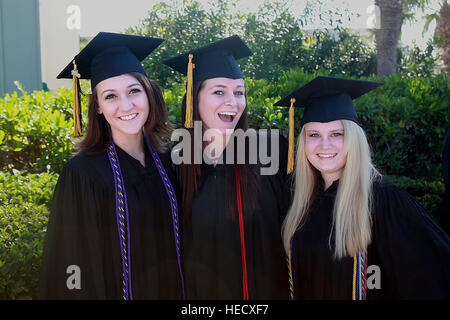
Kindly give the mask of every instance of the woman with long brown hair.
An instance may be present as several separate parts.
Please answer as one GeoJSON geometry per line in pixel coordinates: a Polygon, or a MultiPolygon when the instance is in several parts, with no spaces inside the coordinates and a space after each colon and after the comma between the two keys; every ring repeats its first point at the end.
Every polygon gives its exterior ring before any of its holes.
{"type": "MultiPolygon", "coordinates": [[[[66,163],[55,188],[45,245],[40,290],[40,298],[63,299],[179,299],[183,297],[183,280],[180,257],[177,193],[176,179],[172,173],[169,155],[161,139],[169,134],[167,113],[161,90],[156,83],[148,78],[140,62],[164,40],[161,39],[106,33],[99,33],[74,59],[58,77],[73,78],[75,86],[75,101],[77,97],[78,78],[91,79],[92,93],[89,102],[87,133],[78,146],[79,152],[66,163]]],[[[76,131],[81,132],[79,114],[75,112],[76,131]]]]}
{"type": "Polygon", "coordinates": [[[233,36],[190,51],[162,62],[188,76],[187,92],[182,103],[182,121],[189,132],[179,151],[176,146],[171,154],[178,153],[184,160],[178,167],[178,175],[181,187],[183,212],[183,261],[186,283],[186,297],[192,299],[288,299],[287,270],[281,241],[280,226],[287,209],[289,195],[286,189],[286,143],[279,147],[279,153],[272,148],[273,156],[281,165],[273,175],[262,175],[260,170],[263,166],[260,161],[251,161],[263,144],[278,145],[278,137],[272,134],[263,142],[262,135],[247,129],[247,112],[246,89],[243,75],[235,60],[251,55],[251,51],[239,37],[233,36]],[[246,134],[246,141],[237,144],[237,133],[246,134]]]}

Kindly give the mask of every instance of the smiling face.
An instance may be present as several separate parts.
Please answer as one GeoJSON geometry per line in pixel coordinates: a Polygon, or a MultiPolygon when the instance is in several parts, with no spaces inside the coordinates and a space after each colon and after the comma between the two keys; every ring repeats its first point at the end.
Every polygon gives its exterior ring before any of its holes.
{"type": "Polygon", "coordinates": [[[224,136],[227,130],[234,130],[246,106],[245,88],[244,79],[216,78],[212,78],[204,81],[198,95],[198,109],[204,130],[211,129],[218,129],[224,136]]]}
{"type": "Polygon", "coordinates": [[[308,161],[319,171],[320,171],[326,185],[329,186],[333,181],[338,180],[341,176],[346,163],[347,156],[344,153],[344,128],[342,122],[339,120],[325,123],[315,122],[309,122],[304,125],[305,134],[305,151],[308,161]]]}
{"type": "Polygon", "coordinates": [[[147,95],[143,87],[137,79],[131,75],[127,74],[122,75],[106,79],[97,84],[95,88],[97,92],[98,102],[99,106],[97,112],[104,115],[111,128],[112,136],[115,142],[126,139],[138,137],[141,133],[142,128],[146,122],[149,114],[149,104],[147,95]]]}

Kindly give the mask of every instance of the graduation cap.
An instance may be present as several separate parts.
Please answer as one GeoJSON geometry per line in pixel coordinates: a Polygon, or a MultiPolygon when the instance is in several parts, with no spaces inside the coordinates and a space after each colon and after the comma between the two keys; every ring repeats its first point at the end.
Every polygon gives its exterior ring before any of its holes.
{"type": "Polygon", "coordinates": [[[141,63],[142,60],[164,41],[163,39],[114,33],[100,32],[94,37],[80,53],[75,56],[73,60],[69,63],[57,77],[59,79],[73,79],[74,109],[75,135],[79,137],[82,133],[81,124],[81,116],[80,93],[79,79],[91,79],[91,89],[93,90],[98,83],[109,78],[132,72],[137,72],[146,75],[141,63]]]}
{"type": "Polygon", "coordinates": [[[186,52],[177,56],[164,60],[162,63],[187,76],[186,118],[185,123],[185,128],[192,128],[193,122],[193,113],[192,109],[193,103],[193,83],[203,81],[208,79],[220,77],[236,79],[245,78],[235,60],[252,55],[251,51],[243,41],[236,35],[229,37],[186,52]]]}
{"type": "Polygon", "coordinates": [[[319,76],[274,104],[274,106],[290,106],[289,115],[289,144],[288,173],[293,172],[293,161],[294,107],[305,107],[300,125],[310,122],[328,122],[338,120],[350,120],[356,123],[359,121],[353,104],[353,100],[378,87],[384,83],[370,81],[346,79],[331,77],[319,76]]]}

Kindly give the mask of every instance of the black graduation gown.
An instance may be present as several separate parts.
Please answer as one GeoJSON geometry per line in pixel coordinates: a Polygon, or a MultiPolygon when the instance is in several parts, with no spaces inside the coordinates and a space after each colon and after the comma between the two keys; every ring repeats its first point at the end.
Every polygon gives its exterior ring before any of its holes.
{"type": "MultiPolygon", "coordinates": [[[[379,281],[380,289],[367,289],[367,299],[450,299],[450,245],[449,238],[432,217],[409,194],[395,186],[384,177],[374,183],[374,204],[372,234],[372,242],[368,248],[368,266],[374,265],[379,267],[380,275],[379,281]]],[[[295,299],[352,299],[353,257],[348,257],[338,260],[332,259],[333,251],[329,246],[329,236],[332,224],[332,212],[338,184],[337,180],[325,191],[319,191],[313,206],[304,224],[293,236],[291,259],[295,299]]],[[[373,288],[377,284],[375,276],[376,270],[366,275],[373,288]]],[[[330,243],[333,248],[334,237],[330,243]]]]}
{"type": "Polygon", "coordinates": [[[450,121],[446,127],[442,157],[442,164],[443,178],[445,186],[445,190],[438,214],[438,220],[441,225],[448,235],[450,232],[450,121]]]}
{"type": "MultiPolygon", "coordinates": [[[[234,219],[227,214],[226,206],[227,200],[226,181],[226,170],[235,170],[233,165],[219,164],[215,166],[203,164],[202,169],[202,181],[197,194],[193,199],[191,219],[184,225],[183,252],[183,262],[185,267],[186,297],[190,299],[243,299],[243,284],[241,250],[239,222],[237,207],[234,213],[234,219]]],[[[289,286],[286,259],[281,240],[281,225],[288,208],[290,195],[287,190],[288,184],[288,178],[286,174],[286,164],[287,144],[283,138],[280,148],[281,159],[278,174],[261,176],[257,198],[259,203],[259,207],[251,211],[243,209],[244,229],[249,299],[289,299],[289,286]]],[[[236,196],[235,180],[233,180],[232,193],[236,196]]],[[[259,173],[260,165],[255,165],[251,168],[259,173]]]]}
{"type": "MultiPolygon", "coordinates": [[[[80,153],[67,162],[59,178],[54,194],[46,239],[40,285],[40,297],[44,299],[122,299],[122,263],[117,224],[115,201],[115,190],[110,163],[105,151],[102,155],[92,156],[80,153]],[[75,272],[65,273],[70,265],[79,266],[81,273],[81,289],[68,289],[66,281],[75,272]]],[[[172,215],[167,194],[152,156],[145,147],[145,169],[138,161],[116,146],[119,161],[122,171],[128,205],[130,230],[132,299],[182,299],[182,288],[174,240],[172,215]]],[[[160,158],[172,183],[176,182],[167,154],[160,154],[160,158]]]]}

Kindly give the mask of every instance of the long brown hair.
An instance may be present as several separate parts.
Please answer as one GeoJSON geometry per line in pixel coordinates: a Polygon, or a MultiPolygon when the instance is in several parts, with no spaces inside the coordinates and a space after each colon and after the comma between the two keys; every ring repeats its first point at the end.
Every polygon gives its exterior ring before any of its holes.
{"type": "MultiPolygon", "coordinates": [[[[163,151],[165,146],[161,138],[169,138],[171,129],[170,131],[166,106],[163,98],[162,91],[155,81],[151,80],[141,73],[133,72],[129,74],[138,80],[146,92],[149,104],[149,114],[146,122],[144,125],[144,132],[152,148],[159,152],[163,151]]],[[[97,112],[99,106],[98,101],[98,97],[96,88],[94,88],[92,93],[89,98],[88,115],[88,124],[85,137],[77,144],[77,149],[88,154],[98,154],[104,152],[108,146],[111,140],[111,129],[103,114],[97,112]]]]}
{"type": "MultiPolygon", "coordinates": [[[[241,192],[243,203],[243,207],[244,211],[259,206],[257,201],[259,176],[255,172],[247,161],[243,164],[236,164],[236,160],[231,170],[230,166],[226,166],[226,196],[229,201],[226,201],[227,205],[226,211],[229,217],[234,218],[237,206],[235,184],[235,180],[236,170],[239,169],[240,176],[241,192]]],[[[181,189],[182,203],[184,214],[184,221],[186,222],[190,220],[193,199],[198,191],[201,184],[202,170],[202,165],[194,163],[194,143],[191,143],[191,160],[190,164],[182,163],[179,168],[179,177],[181,189]]],[[[193,84],[193,121],[201,121],[198,109],[198,95],[203,86],[204,81],[193,84]]],[[[237,124],[235,129],[247,130],[247,106],[243,112],[237,124]]],[[[182,102],[181,117],[182,123],[185,123],[186,111],[186,96],[185,94],[182,102]]],[[[194,136],[194,129],[188,129],[192,140],[194,136]]],[[[236,156],[236,144],[234,144],[235,149],[233,154],[236,156]]]]}

